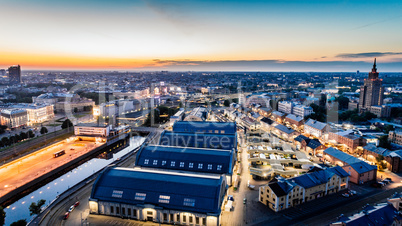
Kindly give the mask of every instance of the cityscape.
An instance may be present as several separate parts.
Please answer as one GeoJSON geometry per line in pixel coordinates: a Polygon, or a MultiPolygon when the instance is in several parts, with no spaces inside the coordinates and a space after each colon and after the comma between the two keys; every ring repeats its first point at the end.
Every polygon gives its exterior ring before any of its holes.
{"type": "Polygon", "coordinates": [[[72,225],[181,225],[212,226],[253,225],[326,225],[335,226],[358,225],[402,225],[402,50],[401,15],[402,2],[396,1],[256,1],[161,1],[157,0],[111,1],[0,1],[3,9],[0,15],[7,19],[1,26],[6,32],[0,36],[0,167],[0,226],[72,225]]]}

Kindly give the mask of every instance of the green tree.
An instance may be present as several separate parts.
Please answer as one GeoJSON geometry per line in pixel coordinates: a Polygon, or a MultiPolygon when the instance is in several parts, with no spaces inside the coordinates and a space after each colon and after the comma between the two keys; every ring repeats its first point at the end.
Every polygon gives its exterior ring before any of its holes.
{"type": "Polygon", "coordinates": [[[32,202],[31,205],[29,207],[30,215],[36,215],[40,213],[41,212],[41,208],[46,202],[46,200],[42,199],[37,202],[38,203],[32,202]]]}
{"type": "Polygon", "coordinates": [[[67,119],[64,121],[63,122],[61,126],[62,129],[67,129],[65,128],[73,127],[73,123],[68,119],[67,119]]]}
{"type": "Polygon", "coordinates": [[[388,135],[383,135],[385,136],[381,136],[379,139],[379,145],[380,147],[389,149],[391,148],[391,144],[388,139],[388,135]]]}
{"type": "Polygon", "coordinates": [[[78,112],[78,108],[74,108],[73,112],[74,110],[74,113],[76,113],[78,112]]]}
{"type": "Polygon", "coordinates": [[[224,106],[227,107],[229,107],[230,106],[230,102],[227,98],[224,102],[224,106]]]}
{"type": "Polygon", "coordinates": [[[1,140],[4,145],[4,146],[8,146],[10,143],[10,141],[8,137],[3,137],[1,140]]]}
{"type": "Polygon", "coordinates": [[[384,156],[380,155],[379,154],[376,158],[377,165],[379,170],[384,170],[386,168],[386,164],[384,160],[384,156]]]}
{"type": "Polygon", "coordinates": [[[29,130],[27,134],[29,138],[31,138],[35,137],[35,135],[32,130],[29,130]]]}
{"type": "Polygon", "coordinates": [[[6,214],[3,208],[3,207],[0,206],[0,226],[3,226],[5,224],[5,220],[6,214]]]}
{"type": "Polygon", "coordinates": [[[10,226],[26,226],[27,225],[27,221],[24,219],[20,220],[19,220],[10,224],[10,226]]]}
{"type": "Polygon", "coordinates": [[[23,132],[20,132],[20,136],[22,140],[29,138],[28,137],[27,133],[23,132]]]}
{"type": "Polygon", "coordinates": [[[48,133],[48,129],[45,127],[41,127],[40,133],[43,134],[48,133]]]}

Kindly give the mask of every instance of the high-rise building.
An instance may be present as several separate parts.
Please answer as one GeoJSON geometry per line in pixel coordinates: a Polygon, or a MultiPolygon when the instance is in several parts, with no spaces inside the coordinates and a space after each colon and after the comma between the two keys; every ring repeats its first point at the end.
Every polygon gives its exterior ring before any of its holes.
{"type": "Polygon", "coordinates": [[[6,70],[4,69],[0,69],[0,76],[2,76],[6,75],[6,70]]]}
{"type": "Polygon", "coordinates": [[[382,85],[382,79],[379,79],[379,74],[377,71],[376,64],[376,60],[375,58],[374,63],[372,70],[369,74],[368,78],[364,80],[364,85],[362,85],[360,90],[359,107],[359,111],[362,112],[370,110],[371,105],[372,106],[380,106],[383,104],[384,88],[382,85]]]}
{"type": "Polygon", "coordinates": [[[12,84],[20,84],[22,82],[21,79],[21,69],[20,65],[16,65],[18,66],[12,66],[8,68],[9,76],[9,83],[12,84]]]}

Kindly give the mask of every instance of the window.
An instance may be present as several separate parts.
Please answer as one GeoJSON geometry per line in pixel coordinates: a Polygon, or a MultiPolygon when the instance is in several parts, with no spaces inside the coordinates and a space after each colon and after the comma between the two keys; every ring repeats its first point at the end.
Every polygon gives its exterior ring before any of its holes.
{"type": "Polygon", "coordinates": [[[147,211],[147,215],[153,215],[153,212],[151,211],[147,211]]]}
{"type": "Polygon", "coordinates": [[[215,133],[219,133],[219,130],[215,130],[215,133]]]}
{"type": "Polygon", "coordinates": [[[196,217],[196,223],[198,226],[199,222],[199,217],[196,217]]]}
{"type": "Polygon", "coordinates": [[[131,216],[131,209],[129,208],[127,209],[128,215],[129,216],[131,216]]]}
{"type": "Polygon", "coordinates": [[[135,196],[135,200],[137,200],[144,201],[146,197],[146,194],[144,193],[136,193],[135,196]]]}
{"type": "Polygon", "coordinates": [[[212,170],[212,164],[208,164],[208,170],[212,170]]]}
{"type": "Polygon", "coordinates": [[[116,214],[120,214],[120,210],[119,207],[116,207],[116,214]]]}
{"type": "Polygon", "coordinates": [[[184,201],[183,205],[186,206],[194,207],[195,205],[195,199],[193,199],[185,198],[184,201]]]}
{"type": "Polygon", "coordinates": [[[110,208],[110,211],[113,215],[114,211],[114,207],[112,205],[110,208]]]}
{"type": "Polygon", "coordinates": [[[122,198],[123,192],[124,191],[114,190],[113,189],[112,197],[115,198],[122,198]]]}
{"type": "Polygon", "coordinates": [[[183,215],[183,222],[186,223],[186,217],[187,216],[183,215]]]}
{"type": "Polygon", "coordinates": [[[137,210],[135,209],[133,209],[133,217],[137,217],[137,210]]]}
{"type": "Polygon", "coordinates": [[[166,161],[162,161],[162,166],[166,165],[166,161]]]}
{"type": "Polygon", "coordinates": [[[168,213],[163,213],[163,219],[164,221],[168,221],[167,214],[168,213]]]}
{"type": "Polygon", "coordinates": [[[224,134],[226,132],[223,130],[221,130],[221,134],[224,134]]]}
{"type": "Polygon", "coordinates": [[[125,215],[125,209],[126,208],[122,207],[122,215],[125,215]]]}
{"type": "Polygon", "coordinates": [[[285,200],[283,199],[285,198],[281,198],[281,201],[285,200]]]}
{"type": "Polygon", "coordinates": [[[206,218],[202,218],[202,224],[205,225],[206,225],[206,218]]]}
{"type": "Polygon", "coordinates": [[[173,222],[174,221],[173,218],[173,214],[170,214],[169,217],[170,217],[169,221],[173,222]]]}
{"type": "Polygon", "coordinates": [[[198,169],[202,169],[203,168],[203,164],[201,163],[198,164],[198,169]]]}
{"type": "Polygon", "coordinates": [[[157,165],[158,161],[159,160],[153,160],[153,165],[157,165]]]}
{"type": "Polygon", "coordinates": [[[189,163],[189,168],[193,168],[194,163],[193,165],[193,163],[189,163]]]}
{"type": "Polygon", "coordinates": [[[145,165],[149,164],[149,159],[145,159],[144,162],[145,165]]]}
{"type": "Polygon", "coordinates": [[[162,203],[167,203],[167,205],[170,201],[170,196],[168,196],[160,195],[159,198],[159,202],[162,203]]]}
{"type": "Polygon", "coordinates": [[[273,198],[274,203],[275,202],[275,198],[273,198]]]}
{"type": "Polygon", "coordinates": [[[180,167],[184,167],[184,162],[180,162],[180,167]]]}
{"type": "Polygon", "coordinates": [[[267,193],[267,198],[269,198],[269,195],[267,193]]]}
{"type": "Polygon", "coordinates": [[[217,165],[217,170],[222,170],[222,165],[217,165]]]}
{"type": "Polygon", "coordinates": [[[193,223],[193,217],[191,215],[189,218],[189,223],[193,223]]]}
{"type": "Polygon", "coordinates": [[[171,161],[171,167],[175,167],[175,161],[171,161]]]}

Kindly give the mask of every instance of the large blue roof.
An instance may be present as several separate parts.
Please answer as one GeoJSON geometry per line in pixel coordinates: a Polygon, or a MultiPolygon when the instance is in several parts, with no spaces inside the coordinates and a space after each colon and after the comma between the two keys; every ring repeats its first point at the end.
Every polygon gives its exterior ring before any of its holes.
{"type": "Polygon", "coordinates": [[[361,162],[358,162],[350,164],[350,168],[351,166],[357,173],[361,174],[367,172],[374,171],[372,170],[377,170],[377,166],[373,165],[371,165],[363,161],[359,161],[361,162]]]}
{"type": "Polygon", "coordinates": [[[236,123],[234,122],[208,122],[202,121],[204,122],[198,121],[176,121],[174,125],[173,126],[173,130],[174,132],[195,133],[204,133],[235,134],[236,132],[236,123]]]}
{"type": "Polygon", "coordinates": [[[362,161],[350,155],[332,147],[331,147],[324,150],[324,153],[334,157],[339,160],[344,162],[348,164],[356,163],[362,161]]]}
{"type": "Polygon", "coordinates": [[[154,145],[148,145],[141,148],[137,155],[136,162],[137,167],[138,166],[167,169],[199,172],[223,174],[231,174],[233,170],[234,151],[217,149],[190,148],[154,145]]]}
{"type": "Polygon", "coordinates": [[[235,134],[217,134],[195,133],[179,133],[168,131],[164,131],[161,135],[159,142],[160,145],[169,146],[191,147],[208,148],[213,148],[231,150],[237,148],[237,142],[235,134]]]}
{"type": "Polygon", "coordinates": [[[196,175],[172,172],[134,168],[135,169],[123,168],[108,168],[97,178],[93,186],[91,195],[91,199],[96,199],[99,201],[104,201],[137,205],[150,204],[164,208],[169,209],[193,212],[219,214],[221,201],[223,194],[221,194],[221,189],[224,184],[223,176],[216,176],[196,175]],[[165,198],[161,203],[160,196],[165,198]],[[166,203],[166,197],[168,197],[168,203],[166,203]]]}
{"type": "Polygon", "coordinates": [[[313,187],[318,185],[323,184],[329,181],[331,177],[335,174],[331,171],[327,170],[324,170],[320,171],[315,171],[310,173],[304,174],[300,176],[292,178],[295,182],[296,183],[305,188],[308,188],[313,187]]]}

